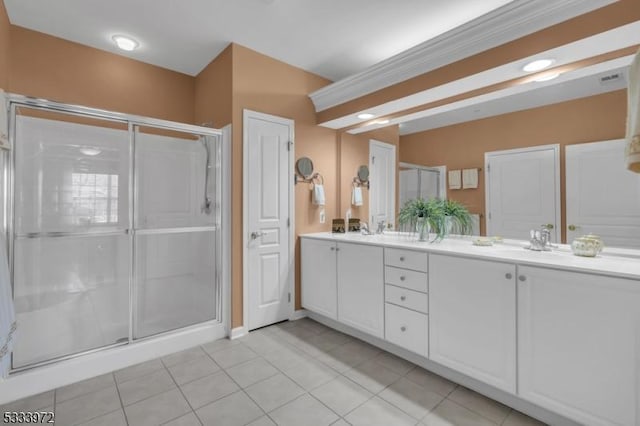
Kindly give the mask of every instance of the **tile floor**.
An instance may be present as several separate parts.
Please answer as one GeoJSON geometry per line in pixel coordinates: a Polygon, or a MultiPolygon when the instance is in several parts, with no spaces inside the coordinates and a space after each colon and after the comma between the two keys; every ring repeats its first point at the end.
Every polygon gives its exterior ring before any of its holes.
{"type": "Polygon", "coordinates": [[[175,426],[224,425],[304,425],[463,426],[534,426],[543,424],[522,414],[368,344],[326,327],[308,318],[293,322],[286,322],[252,332],[248,336],[232,341],[226,339],[213,342],[38,395],[0,407],[0,411],[55,411],[55,425],[118,426],[169,425],[175,426]]]}

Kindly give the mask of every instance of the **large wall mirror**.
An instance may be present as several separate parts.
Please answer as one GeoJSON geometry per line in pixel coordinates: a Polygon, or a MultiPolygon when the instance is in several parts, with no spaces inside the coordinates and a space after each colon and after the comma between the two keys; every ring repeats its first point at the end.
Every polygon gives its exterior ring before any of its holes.
{"type": "MultiPolygon", "coordinates": [[[[548,82],[522,93],[508,93],[484,102],[458,107],[409,122],[372,131],[341,134],[341,215],[350,209],[353,216],[371,223],[368,200],[359,209],[351,205],[351,181],[359,166],[368,161],[370,139],[389,141],[397,145],[396,192],[396,212],[408,197],[414,196],[423,189],[416,182],[430,179],[428,170],[460,170],[470,168],[480,168],[478,189],[450,189],[444,184],[440,195],[462,202],[478,217],[477,233],[487,236],[494,213],[487,202],[487,178],[499,168],[510,171],[509,197],[503,200],[506,209],[524,203],[540,196],[541,189],[529,181],[533,175],[526,173],[526,168],[536,167],[543,161],[548,161],[559,171],[552,179],[559,189],[556,199],[558,216],[547,220],[528,220],[526,228],[552,224],[558,233],[553,242],[569,243],[576,237],[589,233],[601,235],[607,247],[640,248],[640,175],[625,171],[624,154],[628,61],[622,61],[617,68],[605,69],[600,73],[576,70],[586,77],[561,76],[556,83],[548,82]],[[517,156],[494,166],[485,162],[487,153],[524,150],[551,145],[558,146],[557,157],[547,159],[517,156]],[[602,77],[617,75],[615,79],[602,84],[602,77]]],[[[527,239],[529,234],[521,229],[500,236],[527,239]]],[[[375,182],[375,171],[371,169],[371,181],[375,182]]]]}

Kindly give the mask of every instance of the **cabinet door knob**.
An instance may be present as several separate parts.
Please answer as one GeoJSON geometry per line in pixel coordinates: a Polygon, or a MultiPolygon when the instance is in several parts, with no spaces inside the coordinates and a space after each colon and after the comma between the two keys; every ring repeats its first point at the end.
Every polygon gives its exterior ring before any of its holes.
{"type": "Polygon", "coordinates": [[[336,249],[335,247],[331,247],[330,250],[333,251],[336,249]]]}
{"type": "Polygon", "coordinates": [[[337,246],[335,250],[338,251],[341,249],[338,247],[337,246]]]}
{"type": "Polygon", "coordinates": [[[406,277],[404,276],[400,276],[400,280],[403,281],[405,281],[406,277]]]}
{"type": "Polygon", "coordinates": [[[399,259],[400,261],[404,261],[405,259],[404,255],[403,257],[402,255],[399,259]]]}
{"type": "Polygon", "coordinates": [[[405,301],[406,300],[406,296],[402,295],[400,298],[401,301],[405,301]]]}
{"type": "Polygon", "coordinates": [[[527,276],[521,275],[518,277],[519,281],[524,282],[525,282],[527,278],[525,277],[527,276]]]}
{"type": "Polygon", "coordinates": [[[506,279],[512,279],[513,275],[510,273],[506,273],[505,276],[506,279]]]}
{"type": "Polygon", "coordinates": [[[399,329],[403,332],[405,332],[407,328],[405,327],[407,326],[403,326],[399,329]]]}

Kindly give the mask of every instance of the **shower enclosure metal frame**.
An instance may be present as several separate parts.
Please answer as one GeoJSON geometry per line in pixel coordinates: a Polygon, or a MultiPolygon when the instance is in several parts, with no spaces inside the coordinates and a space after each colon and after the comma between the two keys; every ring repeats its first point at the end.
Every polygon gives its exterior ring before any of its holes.
{"type": "MultiPolygon", "coordinates": [[[[125,346],[209,324],[219,324],[227,329],[229,303],[225,305],[222,281],[222,238],[222,210],[223,186],[221,168],[221,150],[223,132],[217,129],[158,119],[57,102],[15,94],[7,94],[7,111],[9,119],[9,140],[11,149],[2,153],[4,165],[3,169],[3,230],[7,238],[7,250],[10,276],[13,290],[14,282],[14,265],[15,255],[14,248],[16,236],[15,222],[16,140],[16,121],[17,108],[21,107],[124,124],[128,128],[129,171],[128,192],[128,228],[123,231],[128,236],[130,250],[129,257],[129,310],[128,314],[129,328],[128,340],[107,345],[84,351],[67,355],[17,368],[12,367],[11,374],[67,360],[117,347],[125,346]],[[216,251],[215,262],[215,319],[162,332],[144,337],[134,337],[136,290],[135,262],[136,246],[135,210],[137,201],[137,192],[136,143],[135,132],[137,127],[153,128],[170,131],[190,133],[201,136],[216,138],[217,142],[212,149],[215,154],[216,164],[208,165],[215,170],[215,217],[213,226],[193,227],[186,231],[179,229],[144,230],[141,235],[164,233],[205,231],[216,231],[214,246],[216,251]]],[[[43,232],[25,236],[26,238],[47,237],[80,237],[90,234],[71,232],[43,232]]],[[[100,236],[122,235],[122,231],[99,233],[100,236]]]]}

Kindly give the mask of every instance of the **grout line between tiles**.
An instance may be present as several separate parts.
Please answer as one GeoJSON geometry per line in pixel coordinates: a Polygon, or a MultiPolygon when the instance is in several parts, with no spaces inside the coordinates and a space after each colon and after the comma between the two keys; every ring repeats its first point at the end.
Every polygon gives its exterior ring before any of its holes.
{"type": "Polygon", "coordinates": [[[125,409],[124,408],[124,404],[122,399],[117,381],[115,379],[115,373],[111,373],[116,387],[116,389],[121,406],[122,407],[120,407],[123,412],[125,419],[125,423],[129,426],[129,423],[127,414],[125,409]]]}
{"type": "MultiPolygon", "coordinates": [[[[201,425],[202,423],[198,416],[196,415],[195,410],[184,393],[180,386],[175,379],[169,370],[163,362],[165,369],[169,375],[179,391],[182,396],[187,403],[192,412],[196,417],[200,423],[201,425]]],[[[165,423],[175,420],[183,416],[189,414],[187,413],[183,413],[183,414],[177,417],[167,420],[165,423]]],[[[203,377],[207,377],[209,376],[205,376],[203,377]]]]}

